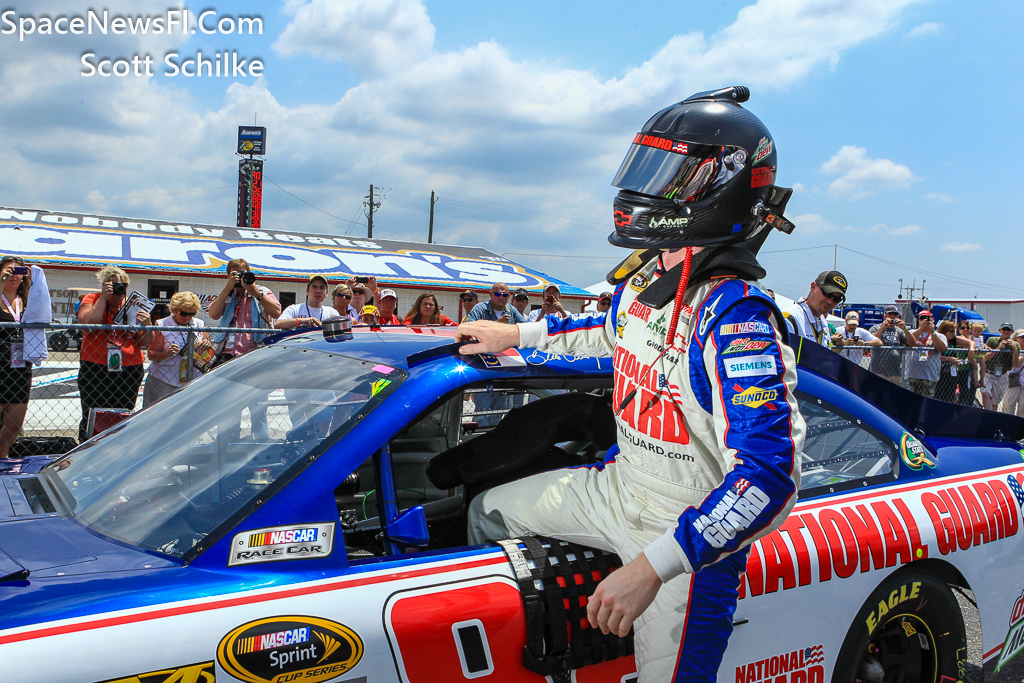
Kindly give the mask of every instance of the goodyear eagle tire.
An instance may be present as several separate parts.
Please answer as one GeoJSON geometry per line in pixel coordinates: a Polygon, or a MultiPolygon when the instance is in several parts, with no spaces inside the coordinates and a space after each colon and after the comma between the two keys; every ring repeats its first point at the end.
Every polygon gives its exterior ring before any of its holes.
{"type": "Polygon", "coordinates": [[[872,593],[854,619],[838,656],[832,679],[833,683],[848,683],[880,681],[906,683],[939,683],[947,676],[953,681],[960,680],[960,661],[966,659],[967,646],[964,622],[957,600],[947,585],[929,573],[918,571],[902,571],[890,576],[872,593]]]}

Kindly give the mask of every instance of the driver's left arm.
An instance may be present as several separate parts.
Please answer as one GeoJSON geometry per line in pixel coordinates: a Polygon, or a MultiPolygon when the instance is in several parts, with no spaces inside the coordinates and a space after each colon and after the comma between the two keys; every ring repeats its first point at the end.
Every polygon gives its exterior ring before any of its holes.
{"type": "MultiPolygon", "coordinates": [[[[677,524],[643,551],[663,582],[683,572],[695,572],[746,546],[781,525],[796,502],[800,476],[799,458],[806,429],[794,394],[797,378],[795,357],[778,328],[786,323],[774,316],[766,303],[755,299],[743,299],[718,320],[704,342],[702,357],[709,395],[700,400],[713,415],[717,444],[706,445],[721,456],[725,480],[711,491],[699,506],[683,510],[677,524]],[[721,353],[732,341],[748,348],[737,350],[735,343],[728,354],[721,353]]],[[[688,351],[694,365],[702,355],[696,342],[688,351]]],[[[691,380],[696,394],[699,384],[692,379],[702,368],[691,365],[691,380]]]]}

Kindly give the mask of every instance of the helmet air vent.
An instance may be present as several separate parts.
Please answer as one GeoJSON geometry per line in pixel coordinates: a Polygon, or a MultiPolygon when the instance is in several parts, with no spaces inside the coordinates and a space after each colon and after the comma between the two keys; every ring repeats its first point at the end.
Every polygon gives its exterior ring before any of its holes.
{"type": "Polygon", "coordinates": [[[749,98],[750,94],[749,88],[745,86],[732,86],[712,91],[707,91],[694,94],[682,102],[690,102],[700,100],[731,101],[731,102],[740,103],[746,102],[749,98]]]}

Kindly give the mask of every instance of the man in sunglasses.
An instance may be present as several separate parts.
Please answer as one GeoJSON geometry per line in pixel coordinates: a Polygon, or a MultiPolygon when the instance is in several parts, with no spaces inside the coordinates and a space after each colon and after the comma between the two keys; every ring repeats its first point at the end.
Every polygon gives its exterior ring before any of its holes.
{"type": "MultiPolygon", "coordinates": [[[[811,289],[807,296],[797,301],[791,306],[783,311],[791,335],[797,335],[827,347],[832,347],[833,335],[825,317],[828,312],[844,301],[847,288],[847,279],[839,271],[823,271],[811,284],[811,289]]],[[[791,338],[791,346],[796,341],[791,338]]]]}
{"type": "Polygon", "coordinates": [[[507,284],[499,282],[491,286],[489,300],[478,304],[472,309],[466,317],[465,322],[472,322],[480,320],[496,321],[502,323],[515,324],[527,322],[526,318],[514,307],[509,304],[511,295],[507,284]]]}

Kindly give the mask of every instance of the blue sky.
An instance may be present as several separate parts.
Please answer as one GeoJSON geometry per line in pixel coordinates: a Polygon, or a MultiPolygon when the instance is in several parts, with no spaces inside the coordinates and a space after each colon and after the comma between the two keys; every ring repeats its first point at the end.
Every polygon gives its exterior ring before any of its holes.
{"type": "MultiPolygon", "coordinates": [[[[375,222],[375,237],[425,240],[430,190],[437,190],[436,241],[482,246],[584,287],[600,280],[623,253],[605,243],[610,227],[611,180],[635,132],[652,113],[696,91],[737,83],[751,86],[749,107],[772,131],[780,156],[779,182],[796,188],[788,213],[798,227],[792,236],[773,234],[762,252],[768,285],[790,296],[802,295],[817,272],[836,264],[848,277],[853,301],[892,301],[903,283],[925,279],[930,298],[1024,298],[1018,275],[1023,248],[1015,199],[1020,191],[1022,43],[1013,36],[1024,15],[1021,3],[894,0],[772,0],[708,3],[680,2],[579,2],[510,4],[427,0],[292,0],[189,6],[227,16],[260,14],[265,24],[262,36],[27,36],[0,35],[1,205],[103,212],[168,220],[234,223],[235,129],[257,117],[268,130],[264,221],[269,228],[365,235],[362,201],[371,183],[386,192],[375,222]],[[265,62],[263,78],[83,78],[79,58],[84,51],[115,57],[210,54],[227,49],[265,62]]],[[[107,8],[111,15],[164,12],[171,6],[154,0],[116,0],[103,5],[44,1],[11,5],[21,16],[72,15],[107,8]]]]}

